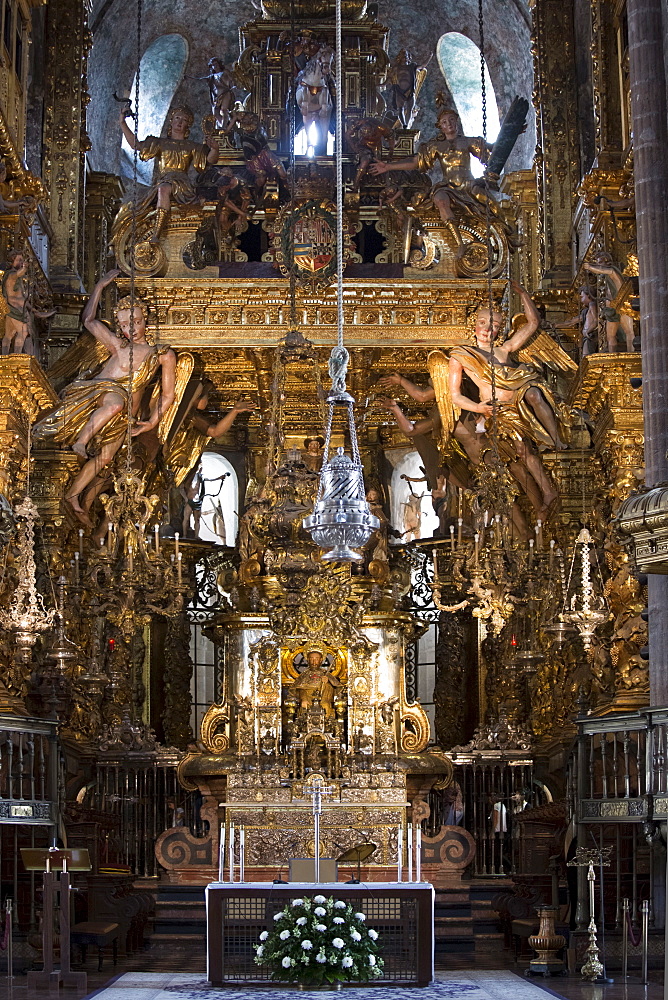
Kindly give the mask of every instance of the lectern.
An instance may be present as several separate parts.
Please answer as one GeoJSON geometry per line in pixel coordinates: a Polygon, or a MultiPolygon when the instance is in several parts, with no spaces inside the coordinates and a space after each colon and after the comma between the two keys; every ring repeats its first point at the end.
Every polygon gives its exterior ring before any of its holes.
{"type": "Polygon", "coordinates": [[[26,870],[43,871],[43,915],[42,934],[43,970],[27,974],[28,989],[39,986],[56,986],[75,987],[83,991],[87,990],[87,975],[85,971],[75,972],[70,969],[70,871],[91,871],[91,866],[88,849],[41,849],[29,848],[20,850],[26,870]],[[53,913],[56,893],[59,893],[60,923],[60,969],[54,969],[53,913]]]}

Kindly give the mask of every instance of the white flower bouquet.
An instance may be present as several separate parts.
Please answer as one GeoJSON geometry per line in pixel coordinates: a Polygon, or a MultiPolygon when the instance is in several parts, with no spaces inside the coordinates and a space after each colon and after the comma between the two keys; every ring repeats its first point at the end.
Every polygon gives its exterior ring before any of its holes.
{"type": "Polygon", "coordinates": [[[274,917],[271,928],[260,935],[260,943],[254,946],[256,965],[270,965],[273,979],[315,986],[340,982],[367,982],[381,975],[383,962],[378,953],[378,935],[375,930],[366,926],[366,916],[341,900],[318,895],[310,899],[295,899],[274,917]]]}

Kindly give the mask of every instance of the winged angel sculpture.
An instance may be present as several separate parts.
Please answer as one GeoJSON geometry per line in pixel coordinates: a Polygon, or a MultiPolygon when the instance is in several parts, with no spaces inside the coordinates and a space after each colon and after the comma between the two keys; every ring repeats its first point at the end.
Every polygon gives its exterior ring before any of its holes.
{"type": "Polygon", "coordinates": [[[428,358],[430,385],[422,390],[400,375],[391,375],[380,381],[381,389],[399,385],[420,403],[435,399],[437,405],[428,418],[414,423],[407,419],[394,399],[386,402],[404,432],[413,439],[436,436],[446,463],[464,452],[472,466],[482,463],[494,437],[501,457],[531,502],[539,519],[547,521],[559,508],[559,496],[541,461],[540,451],[549,448],[566,448],[569,442],[571,417],[569,408],[557,398],[540,373],[539,367],[545,365],[556,371],[569,372],[577,370],[576,365],[549,335],[539,330],[540,316],[528,292],[516,283],[511,284],[522,300],[524,317],[510,337],[501,342],[499,336],[503,319],[502,313],[482,308],[476,314],[473,342],[431,352],[428,358]]]}
{"type": "Polygon", "coordinates": [[[545,333],[539,330],[540,316],[526,289],[513,282],[512,287],[521,297],[525,320],[504,342],[497,342],[503,321],[503,314],[482,307],[476,315],[473,344],[459,344],[448,351],[430,352],[428,362],[441,422],[441,438],[446,447],[463,410],[478,415],[475,430],[478,435],[495,436],[501,457],[509,464],[510,470],[521,485],[532,484],[526,491],[536,510],[537,517],[546,522],[558,509],[559,496],[541,461],[540,452],[546,448],[566,449],[570,438],[570,410],[554,394],[536,366],[544,365],[565,372],[578,370],[575,362],[545,333]],[[479,399],[475,400],[466,395],[463,386],[464,375],[477,387],[479,399]]]}
{"type": "Polygon", "coordinates": [[[154,457],[189,411],[189,400],[194,395],[186,391],[193,378],[194,358],[188,351],[177,354],[168,346],[156,346],[147,335],[148,310],[144,304],[126,297],[118,302],[115,312],[118,332],[114,332],[95,316],[104,288],[115,280],[119,271],[109,271],[97,284],[83,312],[83,321],[87,331],[58,361],[49,372],[52,380],[65,384],[59,405],[37,423],[33,432],[36,439],[70,448],[85,461],[65,495],[79,520],[90,524],[88,513],[95,498],[104,488],[106,481],[104,470],[110,465],[126,439],[128,410],[133,422],[132,437],[140,437],[150,457],[154,457]],[[129,346],[131,337],[133,346],[131,363],[129,346]]]}

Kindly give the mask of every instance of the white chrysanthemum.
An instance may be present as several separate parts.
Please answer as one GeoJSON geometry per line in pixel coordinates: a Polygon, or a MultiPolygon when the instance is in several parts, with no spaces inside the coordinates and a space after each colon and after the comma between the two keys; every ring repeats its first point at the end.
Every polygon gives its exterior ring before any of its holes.
{"type": "Polygon", "coordinates": [[[326,898],[322,895],[319,894],[314,897],[313,900],[316,904],[320,904],[321,905],[325,903],[326,902],[326,898]]]}
{"type": "Polygon", "coordinates": [[[321,906],[319,906],[315,908],[314,912],[316,916],[321,917],[326,915],[326,910],[321,906]]]}
{"type": "Polygon", "coordinates": [[[355,918],[361,921],[365,921],[366,917],[364,913],[358,912],[354,914],[355,918]]]}
{"type": "Polygon", "coordinates": [[[361,935],[357,931],[353,929],[351,932],[351,939],[356,942],[362,941],[361,940],[361,935]]]}
{"type": "Polygon", "coordinates": [[[260,935],[259,939],[261,940],[259,941],[266,941],[268,937],[268,933],[267,931],[263,931],[260,935]]]}
{"type": "Polygon", "coordinates": [[[344,924],[345,922],[344,918],[340,917],[334,917],[332,921],[336,924],[344,924]]]}
{"type": "Polygon", "coordinates": [[[307,918],[303,916],[297,919],[296,923],[298,926],[302,926],[306,924],[307,918]]]}
{"type": "Polygon", "coordinates": [[[291,906],[296,907],[302,905],[303,905],[304,901],[303,899],[299,898],[294,900],[293,900],[291,906]]]}
{"type": "Polygon", "coordinates": [[[307,950],[311,950],[313,946],[311,941],[307,939],[306,939],[302,941],[301,945],[302,949],[307,950]]]}
{"type": "Polygon", "coordinates": [[[326,963],[327,959],[326,960],[326,956],[321,950],[315,957],[316,962],[320,964],[322,964],[326,963]]]}
{"type": "Polygon", "coordinates": [[[256,953],[257,957],[262,957],[264,952],[264,948],[263,945],[259,945],[256,949],[256,953]]]}
{"type": "Polygon", "coordinates": [[[280,936],[279,934],[280,939],[285,941],[286,940],[291,936],[290,931],[291,930],[286,929],[282,931],[281,930],[280,936]]]}
{"type": "Polygon", "coordinates": [[[289,968],[291,964],[291,959],[287,956],[285,956],[282,960],[282,964],[283,968],[289,968]]]}
{"type": "Polygon", "coordinates": [[[378,939],[378,933],[373,929],[369,929],[368,932],[368,936],[374,941],[378,939]]]}
{"type": "Polygon", "coordinates": [[[368,956],[369,964],[372,967],[376,965],[376,957],[372,954],[368,956]]]}
{"type": "Polygon", "coordinates": [[[346,907],[346,903],[340,900],[338,900],[334,903],[334,907],[337,909],[343,909],[346,907]]]}
{"type": "Polygon", "coordinates": [[[273,918],[275,922],[281,919],[286,915],[284,911],[281,911],[277,913],[276,913],[273,918]]]}
{"type": "Polygon", "coordinates": [[[325,924],[324,924],[319,923],[315,925],[315,929],[319,932],[325,932],[327,928],[325,924]]]}
{"type": "Polygon", "coordinates": [[[348,956],[344,956],[341,963],[344,968],[349,968],[353,965],[353,961],[352,957],[348,956]]]}
{"type": "Polygon", "coordinates": [[[332,944],[334,948],[340,949],[344,947],[344,942],[341,938],[337,937],[332,940],[332,944]]]}

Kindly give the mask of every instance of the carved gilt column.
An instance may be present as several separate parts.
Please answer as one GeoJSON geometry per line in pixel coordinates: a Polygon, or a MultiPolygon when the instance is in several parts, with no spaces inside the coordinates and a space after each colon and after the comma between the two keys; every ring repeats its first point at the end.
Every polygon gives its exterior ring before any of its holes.
{"type": "Polygon", "coordinates": [[[87,7],[84,0],[51,0],[48,7],[46,67],[44,139],[44,179],[50,193],[50,220],[53,231],[50,272],[53,288],[60,291],[82,291],[84,245],[83,233],[85,192],[85,153],[91,147],[86,130],[86,108],[89,101],[86,74],[91,38],[87,21],[87,7]]]}

